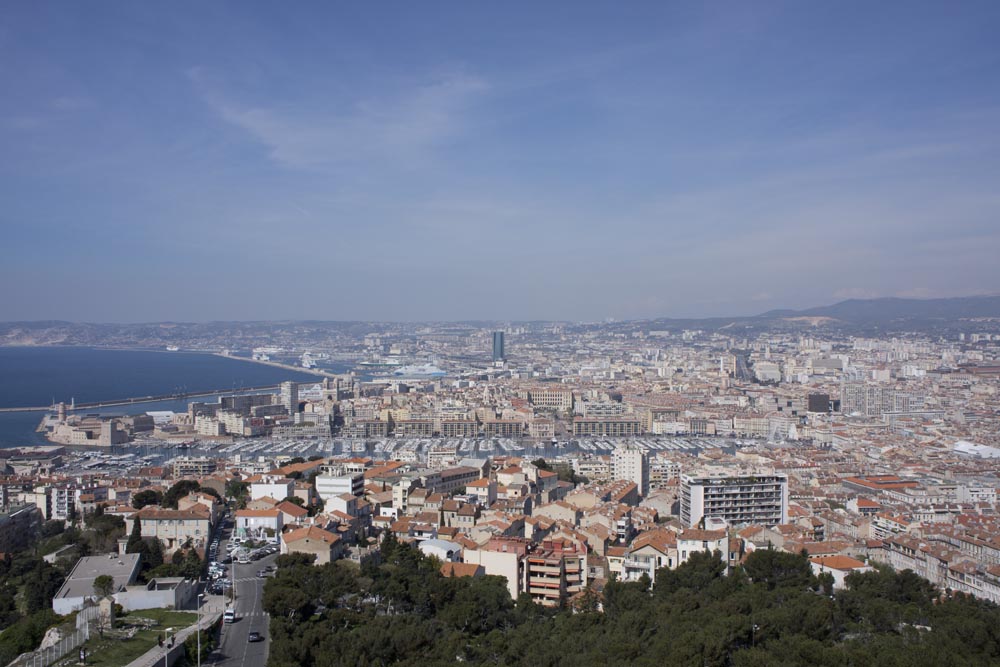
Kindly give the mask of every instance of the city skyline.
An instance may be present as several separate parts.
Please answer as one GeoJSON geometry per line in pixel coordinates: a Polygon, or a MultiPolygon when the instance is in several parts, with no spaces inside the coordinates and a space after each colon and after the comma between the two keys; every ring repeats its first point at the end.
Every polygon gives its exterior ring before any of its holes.
{"type": "Polygon", "coordinates": [[[572,14],[558,8],[403,6],[368,8],[201,6],[9,7],[0,34],[0,79],[9,93],[0,105],[2,227],[1,274],[3,319],[109,322],[247,320],[585,320],[746,315],[876,296],[957,296],[1000,291],[997,175],[1000,92],[992,82],[1000,52],[993,38],[1000,10],[988,3],[807,7],[768,3],[750,8],[734,3],[710,8],[574,6],[572,14]]]}

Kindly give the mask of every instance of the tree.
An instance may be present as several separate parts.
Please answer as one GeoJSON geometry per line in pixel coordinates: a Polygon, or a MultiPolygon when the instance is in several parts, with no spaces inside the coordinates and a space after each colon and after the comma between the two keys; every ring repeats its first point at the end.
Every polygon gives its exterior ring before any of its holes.
{"type": "Polygon", "coordinates": [[[109,575],[100,575],[94,579],[93,586],[94,591],[97,596],[103,598],[111,596],[114,586],[114,579],[109,575]]]}
{"type": "Polygon", "coordinates": [[[126,544],[126,553],[141,553],[141,546],[143,543],[141,531],[141,517],[135,516],[133,520],[133,525],[131,533],[127,543],[126,544]]]}
{"type": "Polygon", "coordinates": [[[203,566],[203,563],[194,549],[189,549],[186,553],[181,569],[181,575],[187,578],[196,580],[200,577],[203,566]]]}
{"type": "Polygon", "coordinates": [[[161,492],[151,489],[147,489],[139,492],[133,495],[131,503],[133,507],[137,510],[149,505],[158,505],[162,501],[163,495],[161,492]]]}
{"type": "Polygon", "coordinates": [[[242,508],[246,506],[246,499],[249,489],[249,485],[241,480],[235,478],[226,483],[225,494],[227,498],[231,498],[236,501],[237,507],[242,508]]]}
{"type": "Polygon", "coordinates": [[[770,549],[757,549],[748,555],[744,564],[744,568],[748,576],[756,583],[763,583],[770,589],[781,587],[803,588],[813,587],[816,582],[808,558],[801,554],[793,554],[770,549]]]}
{"type": "Polygon", "coordinates": [[[196,491],[200,490],[200,484],[194,480],[180,480],[170,487],[163,497],[161,505],[165,508],[177,509],[179,500],[190,493],[196,491]]]}
{"type": "Polygon", "coordinates": [[[553,468],[549,465],[544,458],[539,458],[531,462],[535,467],[541,470],[549,471],[553,468]]]}
{"type": "Polygon", "coordinates": [[[209,486],[200,486],[198,490],[201,493],[211,496],[220,502],[223,502],[223,498],[216,489],[209,486]]]}
{"type": "Polygon", "coordinates": [[[41,532],[41,537],[46,538],[54,537],[64,532],[65,528],[65,523],[58,520],[48,520],[42,525],[41,532]]]}

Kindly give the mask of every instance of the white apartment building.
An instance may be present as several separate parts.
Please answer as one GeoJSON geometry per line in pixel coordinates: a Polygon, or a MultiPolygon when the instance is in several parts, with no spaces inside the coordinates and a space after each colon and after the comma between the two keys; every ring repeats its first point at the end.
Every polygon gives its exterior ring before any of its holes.
{"type": "Polygon", "coordinates": [[[332,499],[347,493],[360,496],[364,491],[364,475],[359,473],[336,475],[325,474],[317,476],[315,480],[315,489],[317,494],[324,502],[328,502],[332,499]]]}
{"type": "Polygon", "coordinates": [[[644,496],[648,494],[650,476],[648,455],[645,450],[635,445],[630,444],[616,448],[612,454],[612,477],[616,479],[633,481],[637,485],[640,495],[644,496]]]}
{"type": "Polygon", "coordinates": [[[786,474],[760,474],[714,475],[702,476],[681,474],[681,521],[687,526],[695,528],[703,518],[719,518],[734,526],[757,524],[770,526],[788,522],[788,480],[786,474]]]}

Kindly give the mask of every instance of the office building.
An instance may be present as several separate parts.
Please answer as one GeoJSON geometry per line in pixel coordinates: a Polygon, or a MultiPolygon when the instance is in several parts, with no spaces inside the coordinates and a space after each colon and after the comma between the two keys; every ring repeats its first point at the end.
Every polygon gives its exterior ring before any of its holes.
{"type": "Polygon", "coordinates": [[[831,407],[831,403],[829,394],[821,393],[813,393],[808,395],[807,410],[811,413],[826,413],[830,411],[831,407]]]}
{"type": "Polygon", "coordinates": [[[279,398],[280,402],[285,408],[289,415],[293,416],[298,413],[298,387],[296,382],[281,382],[279,398]]]}
{"type": "Polygon", "coordinates": [[[506,360],[504,342],[504,332],[500,331],[497,331],[492,333],[492,358],[494,362],[502,361],[506,360]]]}

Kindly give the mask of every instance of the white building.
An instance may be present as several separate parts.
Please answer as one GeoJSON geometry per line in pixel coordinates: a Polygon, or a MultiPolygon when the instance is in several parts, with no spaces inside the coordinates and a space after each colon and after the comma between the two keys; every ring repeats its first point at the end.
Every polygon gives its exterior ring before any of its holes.
{"type": "Polygon", "coordinates": [[[647,451],[635,445],[630,444],[615,448],[612,457],[612,475],[613,479],[627,480],[635,482],[641,496],[647,496],[649,489],[649,463],[647,451]]]}
{"type": "Polygon", "coordinates": [[[80,558],[52,601],[52,608],[57,614],[64,615],[83,609],[88,599],[96,599],[97,595],[94,589],[94,582],[97,577],[107,575],[113,579],[111,590],[112,595],[121,591],[127,586],[135,582],[140,570],[140,554],[114,554],[80,558]]]}
{"type": "Polygon", "coordinates": [[[283,525],[283,513],[277,509],[268,510],[237,510],[235,517],[236,521],[236,534],[240,537],[276,541],[281,533],[283,525]]]}
{"type": "Polygon", "coordinates": [[[289,415],[294,416],[298,411],[298,386],[296,382],[281,382],[279,399],[281,404],[285,407],[289,415]]]}
{"type": "Polygon", "coordinates": [[[334,475],[324,474],[316,477],[314,482],[316,493],[325,503],[346,493],[354,495],[361,495],[364,491],[364,476],[360,473],[352,473],[354,474],[334,475]]]}
{"type": "Polygon", "coordinates": [[[722,556],[723,562],[729,562],[728,547],[728,533],[726,529],[716,530],[707,530],[685,529],[679,535],[677,541],[677,564],[679,565],[687,561],[693,553],[705,551],[712,553],[719,551],[722,556]]]}
{"type": "Polygon", "coordinates": [[[278,476],[264,475],[258,480],[253,480],[250,485],[250,499],[255,500],[260,498],[269,497],[282,500],[294,494],[294,480],[278,476]]]}
{"type": "Polygon", "coordinates": [[[703,518],[719,518],[734,526],[757,524],[768,526],[788,523],[788,482],[786,474],[758,474],[698,476],[681,474],[681,520],[684,525],[695,528],[703,518]]]}
{"type": "Polygon", "coordinates": [[[814,574],[818,576],[822,573],[828,573],[832,575],[834,580],[833,588],[838,591],[846,587],[845,580],[848,575],[855,572],[861,573],[873,571],[874,568],[856,559],[841,555],[830,555],[832,556],[816,557],[810,559],[810,564],[814,574]]]}

